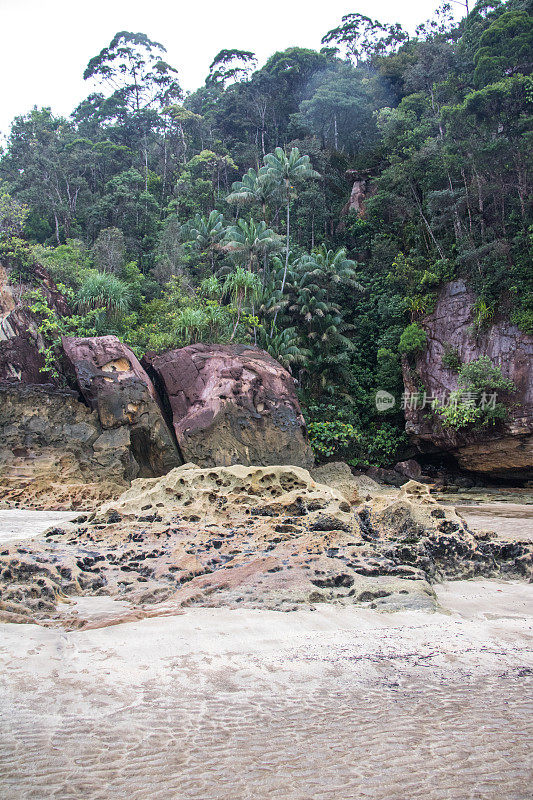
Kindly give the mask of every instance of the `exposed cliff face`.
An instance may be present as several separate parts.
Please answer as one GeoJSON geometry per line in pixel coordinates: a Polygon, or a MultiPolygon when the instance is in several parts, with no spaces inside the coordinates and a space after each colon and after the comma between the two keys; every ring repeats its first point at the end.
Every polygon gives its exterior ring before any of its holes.
{"type": "Polygon", "coordinates": [[[427,419],[428,409],[406,409],[406,429],[415,445],[423,452],[435,449],[446,451],[455,456],[461,468],[495,478],[532,479],[533,472],[533,337],[525,334],[503,317],[496,317],[493,326],[476,334],[473,329],[473,307],[476,298],[461,279],[448,284],[442,289],[435,310],[421,321],[427,335],[427,347],[417,358],[413,369],[404,358],[403,365],[404,384],[407,392],[419,392],[422,385],[428,396],[441,397],[458,388],[456,374],[441,362],[447,348],[455,348],[462,362],[467,363],[487,355],[494,364],[500,367],[503,375],[513,381],[517,392],[506,400],[510,403],[508,419],[498,427],[479,430],[455,430],[441,426],[433,415],[427,419]]]}
{"type": "Polygon", "coordinates": [[[293,378],[267,353],[257,348],[234,345],[207,345],[199,344],[145,358],[145,363],[156,375],[162,390],[168,398],[172,412],[175,433],[184,459],[205,466],[214,466],[238,464],[255,465],[289,464],[306,468],[313,464],[313,454],[307,441],[304,421],[295,392],[293,378]]]}
{"type": "Polygon", "coordinates": [[[127,438],[102,427],[97,413],[81,403],[77,392],[46,385],[27,386],[12,382],[0,383],[0,496],[4,504],[46,507],[53,504],[55,508],[68,507],[80,508],[88,507],[118,493],[130,479],[136,476],[139,470],[131,452],[127,438]]]}
{"type": "Polygon", "coordinates": [[[354,213],[359,217],[363,219],[366,213],[365,200],[375,194],[375,187],[367,171],[349,170],[345,174],[347,179],[352,182],[352,187],[349,200],[342,209],[341,216],[344,216],[350,213],[354,213]]]}
{"type": "MultiPolygon", "coordinates": [[[[25,283],[10,283],[6,269],[0,264],[0,380],[16,380],[26,383],[44,383],[46,380],[40,370],[44,365],[44,359],[39,350],[46,345],[38,329],[38,321],[20,300],[29,289],[36,288],[25,283]]],[[[61,314],[66,315],[70,313],[67,303],[42,267],[35,265],[33,269],[35,280],[50,306],[61,314]]]]}

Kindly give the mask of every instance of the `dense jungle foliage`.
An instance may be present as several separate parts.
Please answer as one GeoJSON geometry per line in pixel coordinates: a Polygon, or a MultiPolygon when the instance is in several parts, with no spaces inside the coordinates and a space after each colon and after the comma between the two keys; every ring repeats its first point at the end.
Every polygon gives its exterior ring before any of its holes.
{"type": "Polygon", "coordinates": [[[221,50],[212,63],[204,86],[184,97],[175,68],[165,61],[165,48],[141,33],[120,32],[88,65],[84,76],[94,89],[67,120],[54,115],[49,108],[36,108],[15,120],[0,160],[0,256],[15,275],[31,282],[33,263],[43,263],[70,300],[73,316],[59,319],[36,287],[26,298],[40,318],[48,343],[48,369],[54,370],[54,349],[62,332],[95,335],[114,333],[140,353],[203,341],[252,343],[266,349],[296,376],[317,454],[347,456],[355,463],[389,463],[401,456],[405,440],[399,407],[378,413],[373,402],[377,388],[402,395],[400,356],[424,348],[424,332],[416,321],[434,305],[439,284],[463,276],[477,293],[476,324],[484,326],[502,309],[525,331],[533,333],[529,156],[533,99],[533,23],[530,0],[482,0],[457,24],[446,4],[410,38],[400,25],[388,26],[353,12],[324,36],[320,52],[296,47],[274,54],[260,70],[251,51],[221,50]],[[355,180],[361,189],[352,210],[347,203],[355,180]]]}

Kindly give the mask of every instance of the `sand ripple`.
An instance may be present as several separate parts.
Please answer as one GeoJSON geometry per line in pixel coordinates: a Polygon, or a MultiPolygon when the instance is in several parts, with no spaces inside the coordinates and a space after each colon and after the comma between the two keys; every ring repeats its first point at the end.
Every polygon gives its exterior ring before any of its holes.
{"type": "MultiPolygon", "coordinates": [[[[415,613],[384,615],[376,612],[338,609],[290,614],[257,611],[193,610],[181,617],[160,618],[103,629],[69,633],[30,626],[2,625],[0,650],[2,729],[0,752],[3,797],[12,799],[113,800],[380,800],[530,800],[531,774],[533,656],[529,648],[532,618],[523,615],[524,587],[505,585],[485,582],[479,585],[479,608],[474,616],[415,613]]],[[[463,602],[475,605],[469,582],[463,602]]]]}

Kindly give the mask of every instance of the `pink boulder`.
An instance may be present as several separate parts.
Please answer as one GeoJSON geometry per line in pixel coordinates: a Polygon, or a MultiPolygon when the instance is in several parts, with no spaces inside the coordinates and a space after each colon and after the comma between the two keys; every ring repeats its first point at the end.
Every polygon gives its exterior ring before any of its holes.
{"type": "Polygon", "coordinates": [[[138,465],[138,475],[142,477],[160,476],[182,463],[171,431],[167,425],[152,382],[132,351],[114,335],[91,338],[64,337],[62,341],[64,352],[75,373],[77,383],[84,398],[90,407],[97,410],[103,428],[108,431],[109,448],[116,446],[116,429],[120,429],[122,438],[127,436],[132,454],[138,465]]]}
{"type": "Polygon", "coordinates": [[[289,373],[265,351],[241,345],[221,345],[197,344],[158,355],[148,354],[143,361],[169,402],[176,436],[183,458],[203,466],[242,464],[247,465],[292,465],[308,468],[313,465],[313,455],[307,440],[305,424],[296,395],[293,380],[289,373]]]}

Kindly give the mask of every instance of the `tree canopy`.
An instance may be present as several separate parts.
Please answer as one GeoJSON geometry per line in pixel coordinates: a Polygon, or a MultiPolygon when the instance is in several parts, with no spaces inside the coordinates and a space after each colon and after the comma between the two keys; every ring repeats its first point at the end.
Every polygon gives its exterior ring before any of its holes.
{"type": "Polygon", "coordinates": [[[142,33],[121,31],[88,63],[84,76],[93,89],[68,119],[36,106],[15,120],[0,160],[0,254],[31,278],[31,263],[42,262],[70,298],[77,330],[117,334],[139,352],[202,340],[259,344],[282,362],[297,379],[305,412],[322,437],[350,429],[358,432],[341,451],[356,464],[369,459],[387,464],[401,455],[405,440],[399,409],[378,413],[372,401],[377,388],[401,394],[400,360],[425,347],[420,321],[434,306],[440,285],[461,277],[475,291],[477,328],[503,312],[524,331],[533,332],[531,180],[531,120],[533,100],[533,25],[530,0],[480,0],[456,23],[446,3],[410,37],[398,24],[387,24],[353,12],[324,34],[320,52],[295,46],[273,54],[260,69],[252,51],[224,48],[214,58],[204,85],[184,97],[176,68],[167,62],[165,47],[142,33]]]}

